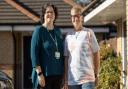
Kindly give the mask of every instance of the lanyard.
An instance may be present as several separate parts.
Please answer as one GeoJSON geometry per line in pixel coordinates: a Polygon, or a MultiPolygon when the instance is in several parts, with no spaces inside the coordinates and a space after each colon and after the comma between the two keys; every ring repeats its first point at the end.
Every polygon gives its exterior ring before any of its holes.
{"type": "Polygon", "coordinates": [[[52,33],[49,33],[51,38],[52,38],[52,39],[56,46],[58,52],[58,46],[56,36],[55,34],[55,40],[53,37],[51,34],[52,33]]]}

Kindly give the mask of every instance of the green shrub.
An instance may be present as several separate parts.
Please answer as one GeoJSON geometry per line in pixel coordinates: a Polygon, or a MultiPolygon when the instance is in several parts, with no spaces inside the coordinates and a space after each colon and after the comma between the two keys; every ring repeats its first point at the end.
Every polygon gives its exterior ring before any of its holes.
{"type": "Polygon", "coordinates": [[[107,45],[102,45],[101,48],[100,52],[101,56],[100,72],[99,75],[99,82],[97,86],[97,89],[119,89],[120,82],[121,70],[120,71],[121,67],[120,69],[121,65],[121,57],[117,57],[111,47],[107,47],[107,45]]]}

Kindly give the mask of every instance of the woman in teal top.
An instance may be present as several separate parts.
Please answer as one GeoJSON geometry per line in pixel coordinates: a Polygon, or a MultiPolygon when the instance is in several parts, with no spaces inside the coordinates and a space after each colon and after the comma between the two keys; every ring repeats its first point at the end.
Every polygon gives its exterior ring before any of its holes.
{"type": "Polygon", "coordinates": [[[43,87],[43,89],[61,89],[62,77],[63,77],[64,69],[64,63],[63,50],[63,46],[62,35],[59,28],[58,28],[54,26],[54,22],[57,16],[57,10],[55,6],[50,4],[48,4],[43,7],[42,8],[42,13],[41,17],[42,25],[40,26],[36,26],[36,28],[33,33],[31,43],[31,55],[32,65],[33,69],[32,76],[33,89],[37,89],[37,87],[43,87]]]}

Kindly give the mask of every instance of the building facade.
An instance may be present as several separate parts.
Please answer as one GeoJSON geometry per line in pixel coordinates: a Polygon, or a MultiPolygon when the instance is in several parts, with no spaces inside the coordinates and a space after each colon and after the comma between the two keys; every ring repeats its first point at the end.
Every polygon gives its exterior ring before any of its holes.
{"type": "MultiPolygon", "coordinates": [[[[30,88],[31,86],[31,72],[32,68],[31,67],[30,54],[30,50],[31,36],[34,29],[35,25],[40,25],[40,21],[39,23],[40,18],[39,17],[42,5],[49,2],[54,4],[57,6],[59,14],[58,18],[55,24],[61,28],[63,34],[65,34],[65,33],[73,30],[73,27],[71,23],[70,16],[70,12],[71,6],[66,3],[62,0],[16,0],[18,1],[10,0],[2,0],[4,1],[0,1],[0,70],[2,70],[6,72],[13,80],[15,84],[15,88],[17,89],[21,89],[30,88]]],[[[117,44],[116,48],[117,52],[121,54],[124,59],[123,60],[123,61],[127,61],[126,54],[127,50],[123,50],[124,45],[127,47],[125,44],[127,44],[127,36],[124,34],[127,33],[125,22],[127,25],[126,21],[126,17],[121,16],[120,18],[120,16],[115,19],[113,24],[113,19],[109,21],[111,21],[112,25],[117,27],[117,29],[115,28],[117,31],[117,44]]],[[[106,36],[110,35],[111,29],[110,25],[108,25],[108,22],[100,23],[103,21],[99,20],[99,15],[101,19],[100,14],[96,13],[98,14],[94,16],[87,21],[86,20],[84,26],[93,29],[97,37],[99,42],[109,37],[106,36]]],[[[99,5],[89,9],[92,9],[92,11],[87,10],[85,14],[85,18],[99,6],[106,0],[99,0],[103,2],[97,4],[99,5]]],[[[127,72],[126,64],[123,67],[125,72],[127,72]]],[[[114,0],[117,2],[113,2],[113,4],[119,2],[121,2],[121,0],[114,0]]],[[[112,12],[107,15],[110,16],[111,17],[112,12]]],[[[126,77],[126,73],[122,75],[126,77]]],[[[123,82],[124,85],[125,83],[125,78],[123,82]]],[[[127,9],[124,6],[123,9],[127,9]]],[[[103,18],[106,18],[103,14],[103,18]]],[[[110,5],[106,7],[111,7],[110,5]]],[[[122,62],[124,63],[127,63],[126,62],[122,62]]],[[[105,12],[107,13],[108,12],[104,11],[105,12]]]]}

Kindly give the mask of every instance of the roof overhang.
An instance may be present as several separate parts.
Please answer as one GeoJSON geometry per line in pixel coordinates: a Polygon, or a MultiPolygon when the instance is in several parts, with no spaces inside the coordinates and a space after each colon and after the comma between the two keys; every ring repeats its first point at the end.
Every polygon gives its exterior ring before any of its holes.
{"type": "Polygon", "coordinates": [[[115,21],[121,18],[125,18],[126,16],[126,9],[125,0],[106,0],[96,8],[89,13],[84,17],[84,21],[86,25],[103,25],[114,22],[115,21]]]}
{"type": "MultiPolygon", "coordinates": [[[[35,27],[34,25],[24,25],[20,26],[20,25],[13,26],[9,25],[4,25],[6,26],[0,26],[0,30],[1,32],[10,31],[22,32],[23,30],[24,32],[27,31],[28,33],[28,31],[32,32],[30,31],[34,31],[35,27]]],[[[90,27],[94,32],[99,33],[108,33],[109,31],[109,27],[90,27]]],[[[61,28],[60,26],[62,33],[64,33],[71,32],[75,30],[72,28],[61,28]]]]}
{"type": "Polygon", "coordinates": [[[26,9],[15,1],[16,0],[3,0],[10,5],[15,8],[22,13],[27,16],[31,19],[36,22],[39,22],[40,20],[40,18],[32,13],[28,10],[26,9]]]}

